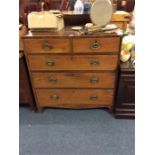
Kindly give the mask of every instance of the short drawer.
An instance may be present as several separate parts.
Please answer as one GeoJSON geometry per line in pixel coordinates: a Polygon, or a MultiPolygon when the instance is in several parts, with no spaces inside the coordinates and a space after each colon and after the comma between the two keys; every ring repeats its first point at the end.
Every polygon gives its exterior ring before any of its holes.
{"type": "Polygon", "coordinates": [[[73,39],[73,47],[74,53],[89,53],[87,52],[94,53],[99,53],[110,52],[108,53],[113,52],[117,53],[119,52],[120,42],[120,37],[107,37],[103,38],[81,38],[73,39]]]}
{"type": "Polygon", "coordinates": [[[95,70],[93,71],[102,70],[116,70],[117,66],[118,59],[118,55],[84,55],[86,56],[82,55],[71,56],[65,55],[61,56],[55,55],[29,55],[28,57],[28,61],[30,66],[30,70],[35,71],[58,71],[63,70],[67,71],[72,70],[95,70]]]}
{"type": "Polygon", "coordinates": [[[69,107],[67,108],[74,107],[87,107],[107,106],[111,106],[113,102],[113,90],[95,89],[58,89],[36,89],[36,92],[39,104],[42,107],[46,106],[53,107],[69,107]]]}
{"type": "Polygon", "coordinates": [[[25,48],[27,53],[69,53],[71,51],[70,46],[71,48],[70,41],[69,39],[28,39],[24,40],[24,42],[25,48]]]}
{"type": "Polygon", "coordinates": [[[46,72],[48,73],[32,73],[32,77],[35,89],[36,88],[114,88],[115,86],[115,73],[50,73],[46,72]]]}

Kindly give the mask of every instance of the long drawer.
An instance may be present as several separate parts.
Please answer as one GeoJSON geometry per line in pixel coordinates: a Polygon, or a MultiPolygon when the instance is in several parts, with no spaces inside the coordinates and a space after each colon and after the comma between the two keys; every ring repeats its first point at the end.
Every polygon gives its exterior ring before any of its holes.
{"type": "Polygon", "coordinates": [[[113,52],[118,53],[119,51],[120,38],[118,37],[104,37],[102,38],[81,38],[73,39],[73,49],[74,53],[96,53],[113,52]]]}
{"type": "Polygon", "coordinates": [[[51,73],[45,72],[47,73],[32,73],[32,77],[35,89],[36,88],[74,88],[114,88],[115,86],[115,73],[51,73]]]}
{"type": "Polygon", "coordinates": [[[28,54],[29,53],[70,53],[71,49],[70,40],[68,39],[27,39],[25,42],[25,48],[28,54]]]}
{"type": "Polygon", "coordinates": [[[73,107],[85,107],[89,108],[90,107],[107,106],[111,106],[113,101],[113,90],[95,89],[92,90],[88,89],[36,89],[36,92],[39,104],[42,107],[48,106],[51,107],[65,107],[69,108],[73,107]]]}
{"type": "Polygon", "coordinates": [[[81,55],[71,56],[65,55],[61,56],[55,55],[29,55],[28,57],[28,61],[30,66],[30,70],[35,71],[52,71],[69,70],[67,71],[74,70],[96,70],[94,71],[101,70],[116,70],[117,66],[118,59],[118,55],[81,55]]]}

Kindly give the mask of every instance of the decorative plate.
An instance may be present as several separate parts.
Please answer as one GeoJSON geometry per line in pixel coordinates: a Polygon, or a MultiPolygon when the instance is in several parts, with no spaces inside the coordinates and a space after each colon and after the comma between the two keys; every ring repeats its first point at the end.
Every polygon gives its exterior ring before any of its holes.
{"type": "Polygon", "coordinates": [[[112,17],[113,9],[112,4],[110,0],[96,0],[92,5],[90,11],[90,18],[93,24],[100,26],[104,26],[110,22],[112,17]]]}

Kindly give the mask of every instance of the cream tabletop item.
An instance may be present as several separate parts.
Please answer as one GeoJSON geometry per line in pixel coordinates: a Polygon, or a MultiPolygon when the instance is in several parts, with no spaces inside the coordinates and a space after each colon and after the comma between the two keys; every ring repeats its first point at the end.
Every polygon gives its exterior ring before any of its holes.
{"type": "Polygon", "coordinates": [[[72,30],[78,31],[82,29],[82,27],[80,26],[74,26],[73,25],[72,30]]]}
{"type": "Polygon", "coordinates": [[[51,29],[60,30],[64,28],[64,23],[63,18],[61,14],[62,13],[56,13],[51,10],[49,11],[33,12],[29,13],[28,16],[28,27],[31,29],[51,29]]]}

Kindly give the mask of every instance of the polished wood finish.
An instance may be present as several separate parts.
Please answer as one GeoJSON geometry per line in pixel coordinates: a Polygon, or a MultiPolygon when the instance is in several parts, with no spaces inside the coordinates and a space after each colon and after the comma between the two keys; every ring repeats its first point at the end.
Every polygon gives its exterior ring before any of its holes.
{"type": "Polygon", "coordinates": [[[25,104],[30,105],[31,109],[32,108],[34,107],[34,103],[33,99],[32,90],[31,88],[29,79],[27,70],[26,65],[26,64],[23,53],[21,53],[23,52],[19,53],[19,103],[21,104],[25,104]]]}
{"type": "Polygon", "coordinates": [[[119,46],[120,40],[116,37],[107,37],[105,38],[92,38],[84,39],[86,38],[73,39],[73,49],[75,53],[97,53],[112,52],[116,52],[116,54],[119,50],[119,46]]]}
{"type": "Polygon", "coordinates": [[[75,108],[79,108],[84,107],[82,108],[107,107],[107,106],[109,107],[112,105],[113,101],[113,90],[105,90],[101,89],[101,90],[96,89],[98,90],[92,89],[94,90],[86,89],[46,89],[37,89],[36,92],[38,99],[38,101],[41,107],[46,107],[44,106],[51,107],[62,107],[75,108]]]}
{"type": "Polygon", "coordinates": [[[49,53],[69,53],[71,51],[70,46],[70,40],[68,39],[36,39],[38,40],[34,39],[30,39],[32,40],[27,40],[27,42],[25,42],[25,47],[29,53],[44,53],[42,54],[49,53]]]}
{"type": "Polygon", "coordinates": [[[63,73],[59,73],[53,72],[55,73],[32,73],[32,77],[35,89],[36,88],[115,88],[115,73],[85,73],[87,72],[81,73],[74,72],[70,73],[67,72],[63,73]]]}
{"type": "MultiPolygon", "coordinates": [[[[100,38],[100,37],[104,39],[104,38],[113,37],[117,37],[119,40],[121,36],[122,38],[122,34],[112,33],[96,32],[89,35],[81,35],[81,33],[77,31],[73,31],[71,26],[68,26],[66,27],[60,31],[37,31],[39,32],[33,31],[28,31],[28,33],[27,34],[23,36],[23,39],[28,41],[28,39],[46,39],[44,40],[49,39],[65,39],[63,38],[67,39],[71,39],[70,40],[72,43],[72,39],[84,38],[88,39],[89,38],[100,38]]],[[[82,28],[81,31],[84,31],[84,26],[82,26],[83,30],[82,28]]],[[[111,46],[110,44],[109,46],[111,46]]]]}
{"type": "MultiPolygon", "coordinates": [[[[71,27],[66,27],[65,29],[57,32],[33,32],[29,31],[29,33],[23,37],[26,58],[28,66],[36,102],[37,104],[38,111],[41,111],[44,107],[79,108],[89,108],[104,107],[112,109],[114,101],[116,84],[118,66],[119,64],[119,54],[121,42],[121,36],[115,33],[111,34],[106,34],[101,32],[88,35],[81,35],[79,32],[71,30],[71,27]],[[42,43],[47,39],[52,45],[52,40],[55,40],[57,42],[53,46],[55,50],[48,51],[46,50],[42,50],[42,43]],[[100,41],[101,45],[101,49],[96,52],[91,51],[90,47],[95,40],[100,41]],[[66,44],[62,43],[62,41],[66,41],[66,44]]],[[[92,48],[98,48],[96,41],[92,48]]]]}
{"type": "Polygon", "coordinates": [[[33,71],[53,71],[76,70],[116,70],[117,66],[118,59],[118,55],[78,55],[74,56],[62,55],[29,55],[28,57],[28,61],[30,65],[30,70],[33,71]]]}
{"type": "Polygon", "coordinates": [[[120,68],[118,84],[117,98],[116,101],[117,101],[115,107],[115,116],[119,118],[134,118],[135,116],[135,69],[133,64],[129,61],[130,62],[122,63],[121,62],[120,68]]]}
{"type": "Polygon", "coordinates": [[[113,15],[111,21],[111,23],[116,25],[117,27],[124,31],[126,31],[127,25],[127,23],[128,25],[131,20],[131,14],[127,12],[123,11],[116,11],[113,15]]]}

